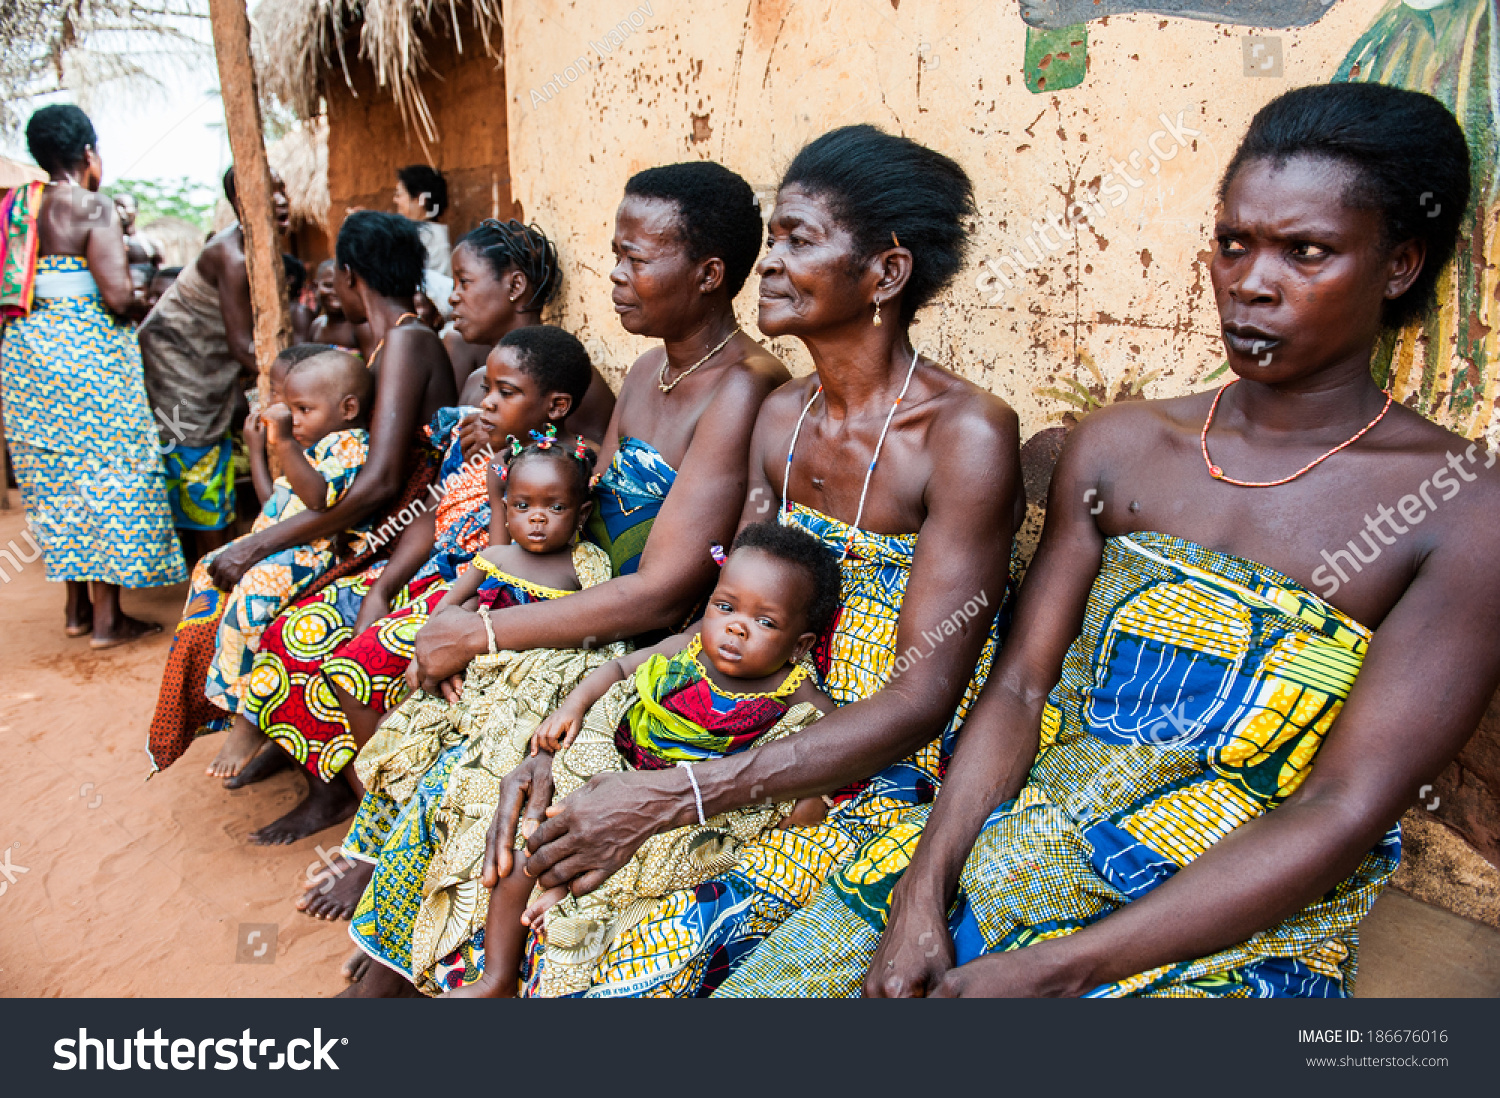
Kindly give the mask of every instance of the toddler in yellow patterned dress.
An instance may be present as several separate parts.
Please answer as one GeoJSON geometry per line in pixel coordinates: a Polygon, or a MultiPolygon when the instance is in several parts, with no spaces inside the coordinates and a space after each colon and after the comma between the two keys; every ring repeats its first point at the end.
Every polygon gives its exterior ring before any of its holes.
{"type": "MultiPolygon", "coordinates": [[[[282,470],[252,527],[252,535],[306,510],[327,511],[349,490],[368,455],[368,434],[365,428],[373,396],[373,377],[357,358],[329,348],[305,357],[299,347],[281,356],[291,362],[280,384],[280,400],[259,413],[267,452],[277,457],[282,470]]],[[[235,716],[230,737],[208,768],[209,775],[227,779],[235,775],[264,743],[264,736],[239,713],[260,636],[277,614],[336,561],[338,539],[329,537],[274,553],[249,568],[227,596],[204,693],[211,702],[235,716]]],[[[213,585],[207,568],[218,552],[206,556],[195,566],[189,602],[213,585]]],[[[353,530],[355,544],[343,548],[355,552],[365,531],[353,530]]]]}
{"type": "Polygon", "coordinates": [[[564,886],[536,894],[517,857],[506,874],[487,868],[484,881],[492,889],[484,933],[484,976],[452,994],[464,997],[515,995],[528,926],[540,926],[544,912],[563,902],[546,920],[545,945],[531,963],[548,965],[542,994],[569,994],[585,986],[594,956],[656,898],[733,866],[740,844],[774,825],[812,825],[826,817],[825,801],[812,796],[790,804],[766,804],[707,817],[692,763],[723,757],[803,729],[834,707],[801,663],[830,624],[839,604],[841,577],[836,558],[814,538],[799,529],[764,523],[747,526],[736,539],[700,622],[654,646],[608,662],[585,678],[532,734],[530,750],[554,752],[553,777],[559,799],[583,785],[591,776],[617,770],[683,768],[683,795],[699,822],[652,838],[596,891],[574,901],[564,886]]]}

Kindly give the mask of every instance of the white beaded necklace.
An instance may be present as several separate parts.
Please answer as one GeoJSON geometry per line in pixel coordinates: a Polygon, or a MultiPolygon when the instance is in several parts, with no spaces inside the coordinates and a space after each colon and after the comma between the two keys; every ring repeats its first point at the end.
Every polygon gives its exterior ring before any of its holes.
{"type": "MultiPolygon", "coordinates": [[[[919,356],[914,348],[911,363],[903,385],[886,418],[864,478],[852,530],[859,530],[870,484],[889,429],[897,409],[908,391],[913,379],[919,356]]],[[[780,517],[781,524],[785,525],[790,503],[788,488],[793,454],[803,424],[814,403],[823,390],[821,383],[804,407],[796,423],[789,446],[783,480],[783,499],[780,517]]],[[[849,553],[850,538],[846,538],[843,550],[838,563],[843,564],[849,553]]]]}

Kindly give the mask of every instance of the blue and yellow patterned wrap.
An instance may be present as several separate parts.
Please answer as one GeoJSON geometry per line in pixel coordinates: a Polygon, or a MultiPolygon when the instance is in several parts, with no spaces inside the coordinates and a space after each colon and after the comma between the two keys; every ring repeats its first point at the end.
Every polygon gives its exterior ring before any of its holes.
{"type": "MultiPolygon", "coordinates": [[[[907,860],[926,808],[935,796],[960,726],[984,683],[999,644],[1007,616],[1007,591],[981,592],[968,603],[989,634],[958,707],[941,734],[911,756],[841,795],[840,804],[823,825],[774,829],[745,845],[735,869],[695,887],[672,893],[644,920],[621,935],[596,966],[590,996],[699,996],[711,993],[768,935],[813,898],[832,872],[857,858],[858,866],[849,870],[876,892],[892,888],[907,860]],[[889,847],[896,855],[870,862],[864,852],[889,847]]],[[[788,505],[782,521],[810,532],[839,556],[844,550],[841,607],[830,632],[816,647],[812,657],[828,696],[840,705],[870,697],[914,661],[931,654],[928,640],[898,653],[896,631],[918,536],[872,534],[795,503],[788,505]]],[[[545,951],[534,934],[526,989],[533,994],[545,986],[545,951]]],[[[939,645],[948,634],[932,638],[939,645]]]]}
{"type": "Polygon", "coordinates": [[[651,445],[627,435],[621,439],[612,461],[600,477],[595,492],[595,506],[587,525],[588,537],[609,555],[615,577],[636,572],[654,522],[678,473],[651,445]]]}
{"type": "MultiPolygon", "coordinates": [[[[1238,827],[1276,808],[1301,785],[1358,675],[1371,633],[1278,572],[1168,536],[1143,533],[1110,539],[1089,599],[1082,631],[1065,656],[1062,674],[1044,709],[1039,756],[1021,793],[989,817],[961,876],[960,895],[950,920],[959,963],[1074,932],[1148,893],[1238,827]]],[[[1349,878],[1298,914],[1237,946],[1092,990],[1092,997],[1138,995],[1193,997],[1341,997],[1353,990],[1358,926],[1400,861],[1400,830],[1394,826],[1349,878]]],[[[786,924],[722,990],[725,995],[856,995],[885,923],[889,890],[841,873],[810,907],[786,924]]]]}
{"type": "Polygon", "coordinates": [[[29,526],[30,546],[17,549],[26,562],[42,555],[47,578],[52,581],[101,582],[135,588],[172,584],[187,578],[186,566],[173,528],[155,422],[146,394],[138,345],[131,326],[105,308],[83,257],[54,255],[37,260],[37,294],[30,314],[7,322],[0,351],[0,402],[4,408],[4,429],[29,526]],[[49,282],[61,292],[72,284],[80,292],[54,297],[45,292],[49,282]]]}

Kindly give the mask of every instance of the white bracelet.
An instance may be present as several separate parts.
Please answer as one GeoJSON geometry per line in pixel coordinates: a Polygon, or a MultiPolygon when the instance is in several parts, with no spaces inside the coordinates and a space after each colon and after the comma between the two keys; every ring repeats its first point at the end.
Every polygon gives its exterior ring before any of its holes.
{"type": "Polygon", "coordinates": [[[490,654],[494,654],[498,651],[497,647],[496,638],[490,618],[490,610],[487,608],[481,608],[478,612],[484,626],[487,635],[488,651],[490,654]]]}
{"type": "Polygon", "coordinates": [[[701,790],[690,762],[678,762],[677,766],[685,770],[689,779],[694,797],[699,825],[705,825],[706,821],[701,790]]]}

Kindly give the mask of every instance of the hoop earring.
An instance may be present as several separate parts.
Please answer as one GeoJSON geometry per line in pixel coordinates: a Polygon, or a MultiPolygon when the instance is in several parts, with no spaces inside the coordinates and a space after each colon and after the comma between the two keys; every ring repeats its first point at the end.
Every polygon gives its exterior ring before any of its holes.
{"type": "Polygon", "coordinates": [[[882,321],[880,313],[881,302],[877,299],[874,303],[875,309],[873,320],[873,326],[878,327],[882,326],[882,321]]]}

